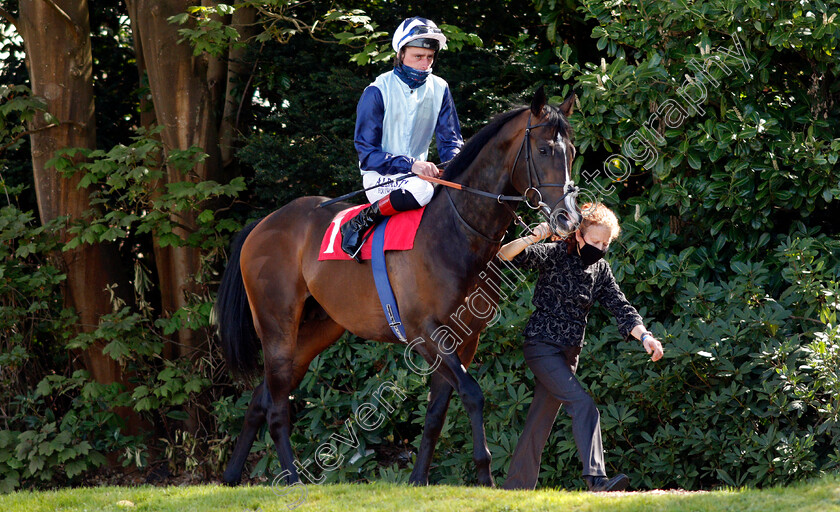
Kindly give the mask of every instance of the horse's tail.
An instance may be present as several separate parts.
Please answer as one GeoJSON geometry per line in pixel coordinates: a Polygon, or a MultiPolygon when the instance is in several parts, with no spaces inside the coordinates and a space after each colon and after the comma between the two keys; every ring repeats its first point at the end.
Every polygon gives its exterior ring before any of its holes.
{"type": "Polygon", "coordinates": [[[246,375],[254,373],[259,369],[259,353],[261,345],[254,327],[253,319],[240,268],[240,255],[245,240],[260,221],[258,220],[245,227],[234,239],[231,245],[230,257],[222,278],[216,302],[216,315],[223,354],[230,370],[237,374],[246,375]]]}

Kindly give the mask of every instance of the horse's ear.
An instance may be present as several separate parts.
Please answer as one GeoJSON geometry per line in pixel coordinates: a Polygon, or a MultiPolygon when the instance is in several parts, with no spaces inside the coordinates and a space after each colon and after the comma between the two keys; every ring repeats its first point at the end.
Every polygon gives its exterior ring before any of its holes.
{"type": "Polygon", "coordinates": [[[560,106],[559,109],[563,114],[567,119],[573,112],[575,101],[577,97],[575,92],[573,90],[570,95],[566,98],[560,106]]]}
{"type": "Polygon", "coordinates": [[[544,90],[544,86],[541,85],[537,90],[534,95],[531,105],[531,113],[535,118],[539,118],[546,103],[546,96],[544,90]]]}

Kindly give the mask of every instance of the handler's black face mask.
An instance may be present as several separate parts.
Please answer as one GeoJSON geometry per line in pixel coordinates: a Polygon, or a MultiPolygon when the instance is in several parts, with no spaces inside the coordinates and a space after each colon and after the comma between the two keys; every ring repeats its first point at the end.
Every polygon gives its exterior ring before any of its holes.
{"type": "Polygon", "coordinates": [[[592,245],[586,243],[579,251],[580,255],[584,268],[588,267],[600,260],[605,255],[605,251],[603,251],[592,245]]]}

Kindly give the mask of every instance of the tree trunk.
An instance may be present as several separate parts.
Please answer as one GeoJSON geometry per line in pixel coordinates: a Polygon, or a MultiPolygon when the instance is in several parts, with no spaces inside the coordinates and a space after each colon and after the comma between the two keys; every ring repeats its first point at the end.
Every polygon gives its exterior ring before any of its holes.
{"type": "MultiPolygon", "coordinates": [[[[228,71],[226,85],[225,99],[220,127],[220,148],[222,165],[227,168],[233,160],[234,149],[242,106],[247,105],[252,94],[252,89],[246,86],[239,88],[238,84],[242,77],[250,76],[253,64],[245,60],[248,50],[243,47],[231,49],[228,61],[228,71]]],[[[257,32],[256,24],[257,12],[255,8],[238,8],[232,16],[231,26],[240,34],[240,40],[247,40],[257,32]]]]}
{"type": "MultiPolygon", "coordinates": [[[[78,147],[95,149],[94,100],[92,78],[92,62],[87,0],[21,0],[18,28],[24,40],[32,93],[46,100],[46,110],[60,122],[57,127],[43,128],[50,124],[41,115],[32,121],[30,130],[38,130],[31,135],[32,161],[39,213],[43,223],[67,214],[71,220],[78,219],[90,208],[88,192],[77,188],[79,177],[64,179],[53,168],[46,168],[46,162],[53,157],[58,149],[78,147]]],[[[85,244],[76,249],[62,253],[61,258],[67,277],[64,293],[65,305],[74,307],[79,316],[79,331],[95,331],[101,316],[113,311],[106,285],[119,283],[127,290],[127,283],[119,278],[124,275],[114,262],[120,261],[114,246],[85,244]]],[[[94,345],[84,353],[85,365],[98,383],[122,382],[123,378],[118,363],[102,352],[102,346],[94,345]]],[[[68,238],[63,229],[60,235],[62,242],[68,238]]]]}
{"type": "MultiPolygon", "coordinates": [[[[210,157],[194,168],[189,179],[200,180],[220,180],[218,133],[212,95],[208,85],[208,65],[205,58],[193,56],[189,43],[179,43],[178,26],[169,23],[166,18],[186,11],[187,7],[196,3],[182,0],[127,0],[134,36],[138,40],[150,85],[156,120],[164,127],[161,134],[165,149],[187,149],[193,146],[201,147],[210,157]]],[[[200,271],[200,254],[196,247],[161,247],[155,243],[155,255],[164,310],[170,314],[187,304],[187,295],[199,292],[194,282],[194,276],[200,271]]],[[[178,331],[176,355],[193,356],[204,340],[190,329],[185,328],[178,331]]],[[[196,226],[195,215],[190,213],[173,217],[174,232],[185,239],[196,226]]],[[[167,168],[167,180],[171,183],[188,179],[175,168],[167,168]]]]}
{"type": "MultiPolygon", "coordinates": [[[[135,53],[135,59],[139,76],[138,85],[141,88],[149,88],[148,77],[146,70],[146,66],[142,43],[142,39],[138,37],[132,37],[135,53]]],[[[139,104],[139,117],[140,125],[147,128],[156,123],[156,119],[153,104],[150,98],[150,91],[148,91],[140,97],[139,104]]],[[[137,27],[136,16],[130,15],[131,29],[133,34],[139,34],[139,30],[137,27]]]]}

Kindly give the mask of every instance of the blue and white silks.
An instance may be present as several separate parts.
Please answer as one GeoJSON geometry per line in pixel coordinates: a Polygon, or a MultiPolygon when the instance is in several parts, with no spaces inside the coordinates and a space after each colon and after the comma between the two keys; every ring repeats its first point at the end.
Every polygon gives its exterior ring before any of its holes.
{"type": "Polygon", "coordinates": [[[427,159],[429,146],[434,135],[441,161],[448,161],[458,153],[463,144],[459,121],[448,85],[443,79],[431,74],[422,86],[412,89],[399,78],[392,70],[379,76],[363,93],[357,107],[357,118],[354,138],[361,171],[383,174],[398,174],[410,172],[412,164],[418,160],[423,161],[427,159]]]}

